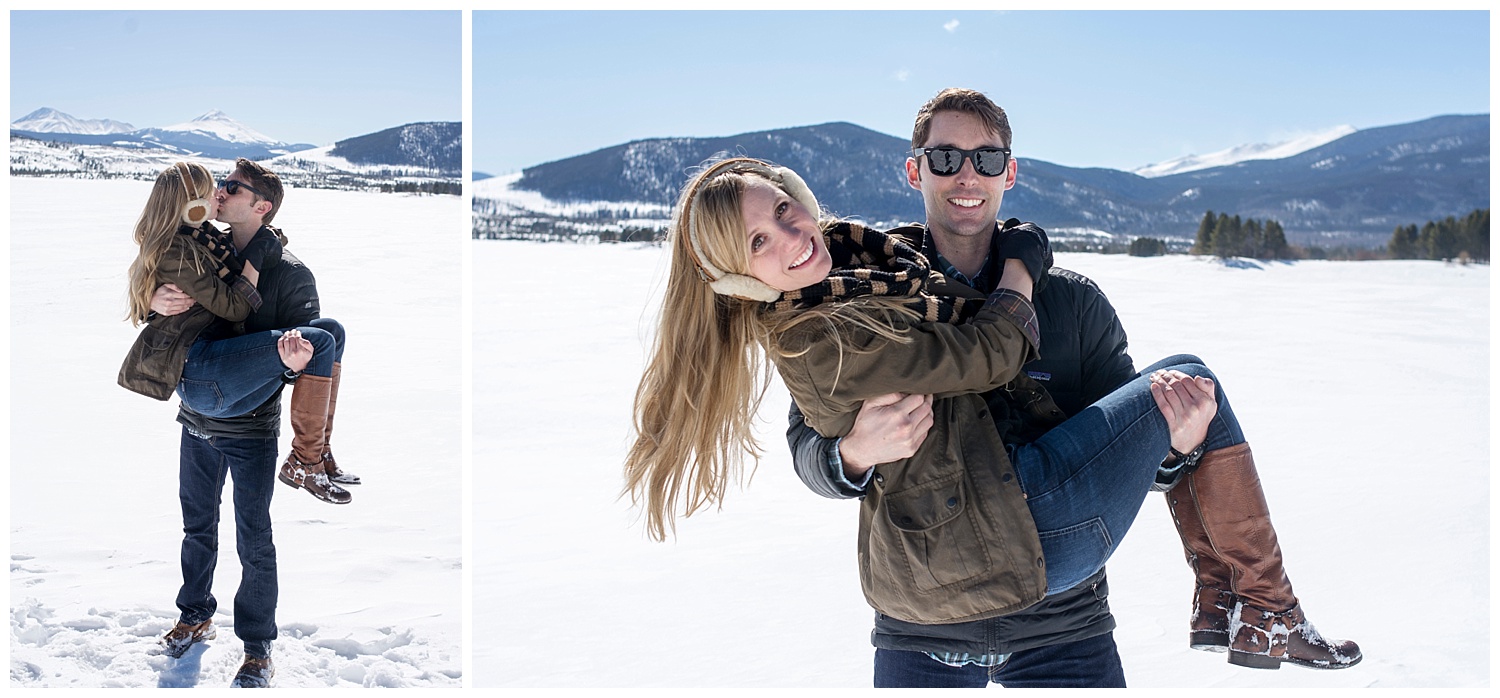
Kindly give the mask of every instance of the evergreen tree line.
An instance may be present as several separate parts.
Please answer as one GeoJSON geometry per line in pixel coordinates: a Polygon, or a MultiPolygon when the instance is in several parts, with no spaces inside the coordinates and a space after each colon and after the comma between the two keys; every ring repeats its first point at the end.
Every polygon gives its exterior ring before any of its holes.
{"type": "Polygon", "coordinates": [[[1477,209],[1461,219],[1449,217],[1441,221],[1429,221],[1419,228],[1416,224],[1396,227],[1386,250],[1392,259],[1417,259],[1440,260],[1464,259],[1488,262],[1490,241],[1488,209],[1477,209]]]}
{"type": "Polygon", "coordinates": [[[1225,213],[1216,214],[1210,209],[1201,220],[1191,252],[1200,255],[1213,255],[1221,257],[1247,257],[1259,259],[1285,259],[1291,256],[1292,251],[1287,242],[1282,224],[1272,219],[1266,219],[1263,223],[1254,219],[1243,219],[1237,214],[1232,217],[1225,213]]]}

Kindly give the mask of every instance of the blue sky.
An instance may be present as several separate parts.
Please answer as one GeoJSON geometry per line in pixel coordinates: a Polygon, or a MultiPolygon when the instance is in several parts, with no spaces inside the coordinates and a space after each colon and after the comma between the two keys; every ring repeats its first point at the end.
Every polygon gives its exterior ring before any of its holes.
{"type": "Polygon", "coordinates": [[[1438,114],[1489,113],[1489,14],[1484,12],[1188,12],[1162,11],[1108,12],[477,12],[472,15],[474,169],[499,174],[637,139],[668,136],[714,136],[843,120],[905,138],[917,107],[945,86],[980,88],[1008,110],[1015,130],[1015,154],[1067,165],[1128,169],[1189,154],[1203,154],[1246,143],[1274,142],[1343,125],[1366,128],[1416,121],[1438,114]]]}
{"type": "Polygon", "coordinates": [[[263,134],[285,141],[327,145],[342,139],[417,121],[459,121],[462,117],[462,12],[325,12],[17,11],[10,14],[11,121],[42,107],[51,107],[80,118],[125,121],[139,128],[180,124],[215,108],[263,134]]]}

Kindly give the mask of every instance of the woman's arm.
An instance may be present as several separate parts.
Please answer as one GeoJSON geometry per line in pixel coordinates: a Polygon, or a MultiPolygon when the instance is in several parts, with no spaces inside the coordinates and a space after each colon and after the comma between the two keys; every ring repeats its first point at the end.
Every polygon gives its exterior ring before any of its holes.
{"type": "MultiPolygon", "coordinates": [[[[190,245],[196,244],[184,235],[176,235],[166,249],[158,266],[157,274],[161,282],[174,284],[215,315],[231,321],[242,321],[260,306],[260,296],[255,290],[254,281],[259,279],[242,274],[244,282],[233,287],[219,278],[208,264],[195,258],[190,245]]],[[[246,272],[254,272],[247,265],[246,272]]]]}

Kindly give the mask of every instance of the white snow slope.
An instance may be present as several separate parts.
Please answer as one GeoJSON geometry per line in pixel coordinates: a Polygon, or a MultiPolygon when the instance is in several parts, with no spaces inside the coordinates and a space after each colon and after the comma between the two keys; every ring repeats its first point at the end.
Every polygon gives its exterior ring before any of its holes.
{"type": "Polygon", "coordinates": [[[1132,170],[1134,174],[1151,178],[1233,164],[1245,161],[1279,159],[1293,156],[1341,138],[1357,131],[1353,126],[1344,125],[1281,142],[1249,144],[1236,146],[1204,155],[1189,155],[1145,166],[1132,170]]]}
{"type": "MultiPolygon", "coordinates": [[[[1137,687],[1485,687],[1490,681],[1489,267],[1420,262],[1223,264],[1204,258],[1058,254],[1057,263],[1095,278],[1118,309],[1138,368],[1176,352],[1196,352],[1216,370],[1253,445],[1291,579],[1310,618],[1326,636],[1357,639],[1366,655],[1361,665],[1341,671],[1253,670],[1228,665],[1225,655],[1189,650],[1186,641],[1192,578],[1161,496],[1150,495],[1134,528],[1108,566],[1120,650],[1129,683],[1137,687]]],[[[631,406],[667,265],[661,248],[475,240],[474,489],[473,618],[474,686],[869,687],[871,611],[862,600],[855,568],[856,503],[815,497],[794,476],[783,437],[788,394],[773,385],[760,410],[765,456],[749,488],[732,491],[725,507],[680,521],[675,542],[649,543],[627,500],[619,501],[620,467],[631,436],[631,406]]]]}
{"type": "MultiPolygon", "coordinates": [[[[130,232],[152,185],[148,181],[11,178],[10,666],[12,687],[227,686],[243,655],[233,631],[233,599],[239,576],[230,489],[224,495],[216,580],[218,638],[174,661],[161,654],[156,640],[175,622],[181,523],[178,501],[176,400],[157,402],[115,386],[117,370],[137,331],[124,321],[126,270],[135,253],[130,232]]],[[[292,189],[275,221],[291,237],[290,249],[316,273],[324,315],[340,320],[348,330],[336,443],[340,464],[364,477],[350,505],[334,507],[277,483],[272,506],[280,581],[274,686],[458,686],[462,683],[460,267],[468,215],[460,198],[292,189]]],[[[289,451],[290,428],[282,426],[281,453],[289,451]]]]}

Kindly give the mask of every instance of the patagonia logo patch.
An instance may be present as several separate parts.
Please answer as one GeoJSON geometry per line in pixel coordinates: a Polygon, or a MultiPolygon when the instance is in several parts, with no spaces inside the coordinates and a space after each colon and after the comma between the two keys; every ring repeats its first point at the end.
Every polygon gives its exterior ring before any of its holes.
{"type": "Polygon", "coordinates": [[[1028,376],[1039,381],[1050,381],[1051,377],[1051,374],[1047,372],[1035,371],[1027,371],[1028,376]]]}

